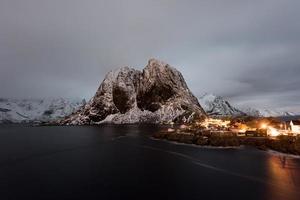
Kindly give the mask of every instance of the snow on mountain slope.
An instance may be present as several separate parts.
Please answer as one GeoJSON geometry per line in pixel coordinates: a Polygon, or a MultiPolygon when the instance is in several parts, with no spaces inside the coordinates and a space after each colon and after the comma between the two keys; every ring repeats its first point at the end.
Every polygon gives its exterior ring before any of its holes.
{"type": "Polygon", "coordinates": [[[243,112],[236,108],[230,105],[228,101],[224,100],[221,96],[217,96],[212,94],[207,94],[207,93],[198,98],[200,104],[209,116],[238,116],[245,115],[243,112]]]}
{"type": "Polygon", "coordinates": [[[250,107],[247,107],[243,108],[238,108],[247,115],[249,116],[258,117],[263,117],[262,113],[258,110],[250,107]]]}
{"type": "Polygon", "coordinates": [[[55,120],[66,116],[76,111],[80,107],[84,104],[84,101],[70,100],[65,99],[61,98],[53,99],[5,99],[1,98],[0,101],[0,123],[31,123],[35,122],[35,123],[55,120]]]}
{"type": "Polygon", "coordinates": [[[200,105],[197,99],[189,89],[181,73],[173,67],[166,63],[155,59],[150,59],[145,68],[141,71],[127,67],[123,67],[117,70],[109,72],[104,79],[93,98],[81,109],[76,113],[69,116],[60,122],[60,124],[67,125],[97,124],[104,123],[126,124],[131,123],[157,123],[180,122],[190,122],[201,119],[206,118],[206,114],[200,105]]]}
{"type": "Polygon", "coordinates": [[[281,111],[277,110],[263,109],[258,108],[254,109],[255,108],[244,107],[246,108],[239,108],[240,110],[250,116],[259,117],[270,117],[287,116],[293,116],[298,115],[292,112],[281,111]]]}
{"type": "Polygon", "coordinates": [[[207,113],[208,115],[213,116],[239,116],[246,115],[256,117],[268,117],[289,116],[294,116],[298,114],[296,114],[291,112],[281,111],[273,109],[274,110],[262,108],[240,107],[236,108],[238,107],[233,106],[227,101],[222,98],[224,97],[214,95],[212,94],[205,93],[204,95],[199,98],[198,97],[199,101],[200,104],[207,113]]]}

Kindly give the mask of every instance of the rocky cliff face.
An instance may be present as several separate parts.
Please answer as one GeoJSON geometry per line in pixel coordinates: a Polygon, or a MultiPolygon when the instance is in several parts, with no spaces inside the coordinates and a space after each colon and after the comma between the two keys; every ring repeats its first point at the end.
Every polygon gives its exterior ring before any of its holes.
{"type": "Polygon", "coordinates": [[[118,70],[109,72],[106,76],[93,98],[81,109],[76,113],[59,122],[62,124],[95,124],[107,122],[112,123],[149,123],[178,122],[189,122],[195,119],[205,118],[206,114],[200,105],[197,99],[188,88],[181,73],[167,64],[152,58],[142,72],[128,67],[124,67],[118,70]]]}

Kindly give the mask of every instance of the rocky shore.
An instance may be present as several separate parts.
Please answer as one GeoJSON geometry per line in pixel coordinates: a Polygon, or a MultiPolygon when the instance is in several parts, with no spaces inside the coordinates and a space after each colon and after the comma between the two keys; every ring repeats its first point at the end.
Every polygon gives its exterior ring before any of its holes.
{"type": "Polygon", "coordinates": [[[288,136],[266,137],[257,137],[239,136],[232,132],[213,131],[205,130],[186,130],[182,131],[178,128],[177,130],[169,128],[169,129],[158,132],[153,135],[153,138],[158,139],[164,139],[169,141],[173,141],[181,143],[201,145],[202,146],[225,147],[237,147],[242,145],[251,146],[255,147],[261,150],[274,150],[279,152],[297,155],[300,155],[300,137],[288,136]]]}

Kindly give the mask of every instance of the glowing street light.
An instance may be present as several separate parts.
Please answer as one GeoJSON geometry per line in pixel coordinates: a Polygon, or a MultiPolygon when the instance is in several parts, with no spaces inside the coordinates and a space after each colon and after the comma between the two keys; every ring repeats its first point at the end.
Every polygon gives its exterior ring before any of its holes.
{"type": "Polygon", "coordinates": [[[261,128],[263,129],[267,129],[268,128],[267,124],[263,123],[262,125],[261,123],[261,128]]]}
{"type": "Polygon", "coordinates": [[[280,132],[276,130],[276,129],[272,127],[268,127],[268,133],[270,136],[274,136],[275,137],[281,134],[280,133],[280,132]]]}

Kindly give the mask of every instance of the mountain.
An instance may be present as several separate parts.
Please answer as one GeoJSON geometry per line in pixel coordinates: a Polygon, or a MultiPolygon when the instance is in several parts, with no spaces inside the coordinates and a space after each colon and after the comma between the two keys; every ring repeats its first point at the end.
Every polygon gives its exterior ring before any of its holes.
{"type": "Polygon", "coordinates": [[[178,70],[163,62],[154,59],[150,59],[146,67],[141,71],[128,67],[124,67],[114,71],[109,72],[104,79],[93,98],[81,109],[76,113],[71,115],[60,122],[60,124],[76,125],[85,124],[114,123],[118,124],[131,123],[150,123],[179,122],[189,122],[195,119],[201,119],[206,117],[206,114],[200,105],[196,97],[190,91],[182,75],[178,70]]]}
{"type": "Polygon", "coordinates": [[[3,123],[37,123],[46,122],[59,119],[71,114],[76,111],[79,107],[83,106],[85,101],[80,100],[70,100],[61,98],[41,99],[8,99],[0,98],[0,124],[3,123]]]}
{"type": "Polygon", "coordinates": [[[227,101],[222,98],[224,97],[214,95],[206,93],[199,98],[198,99],[201,105],[208,115],[216,117],[235,116],[241,116],[245,115],[245,113],[234,107],[227,101]]]}
{"type": "Polygon", "coordinates": [[[273,117],[290,116],[295,116],[298,115],[292,112],[283,111],[275,110],[266,109],[254,108],[244,107],[246,108],[240,108],[240,110],[250,116],[259,117],[273,117]]]}
{"type": "Polygon", "coordinates": [[[236,116],[244,116],[246,115],[256,117],[269,117],[290,116],[296,116],[296,114],[295,113],[282,111],[267,109],[256,108],[246,107],[237,108],[237,107],[231,105],[228,101],[224,100],[224,98],[223,97],[212,94],[205,93],[205,94],[198,98],[199,101],[201,105],[208,115],[215,117],[236,116]]]}

